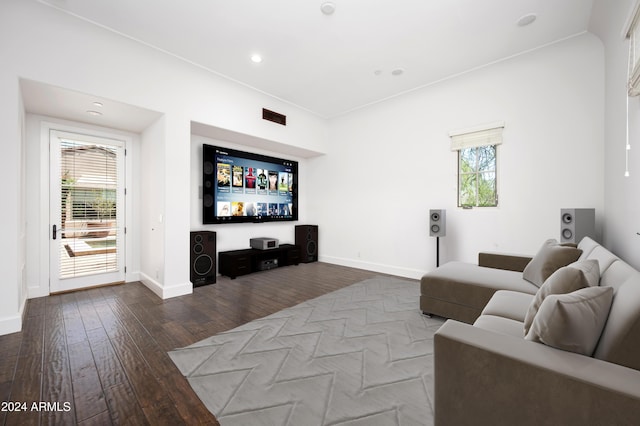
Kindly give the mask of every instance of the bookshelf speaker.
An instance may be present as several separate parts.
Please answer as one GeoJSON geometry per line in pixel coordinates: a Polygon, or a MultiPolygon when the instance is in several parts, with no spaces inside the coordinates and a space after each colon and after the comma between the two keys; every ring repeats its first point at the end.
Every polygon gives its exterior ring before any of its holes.
{"type": "Polygon", "coordinates": [[[591,208],[573,209],[561,209],[560,222],[561,243],[578,243],[586,236],[588,236],[595,239],[595,209],[591,208]]]}
{"type": "Polygon", "coordinates": [[[431,209],[429,216],[429,228],[430,236],[440,237],[444,237],[446,234],[446,209],[431,209]]]}

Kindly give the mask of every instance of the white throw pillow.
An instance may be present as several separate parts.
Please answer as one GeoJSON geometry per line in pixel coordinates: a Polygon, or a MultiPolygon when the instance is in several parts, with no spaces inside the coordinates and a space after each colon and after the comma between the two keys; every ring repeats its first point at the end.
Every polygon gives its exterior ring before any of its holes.
{"type": "Polygon", "coordinates": [[[592,356],[608,317],[609,312],[613,298],[613,289],[609,287],[587,287],[568,294],[547,296],[542,303],[525,338],[531,341],[540,342],[552,347],[585,355],[592,356]]]}
{"type": "Polygon", "coordinates": [[[569,265],[556,270],[544,283],[537,292],[526,313],[524,323],[524,335],[527,334],[540,307],[545,298],[552,294],[564,294],[572,292],[582,288],[598,286],[600,278],[599,260],[591,259],[588,260],[575,262],[569,265]]]}

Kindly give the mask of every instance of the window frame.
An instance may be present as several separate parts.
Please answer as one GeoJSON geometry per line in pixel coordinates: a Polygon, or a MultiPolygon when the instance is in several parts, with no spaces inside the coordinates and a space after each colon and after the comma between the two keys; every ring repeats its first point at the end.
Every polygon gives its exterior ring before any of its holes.
{"type": "Polygon", "coordinates": [[[498,144],[488,144],[463,148],[457,150],[457,207],[467,209],[478,207],[479,208],[485,208],[498,207],[499,203],[499,190],[498,167],[498,144]],[[479,200],[479,189],[480,175],[485,174],[486,173],[494,173],[494,203],[490,205],[480,205],[479,200]],[[462,203],[462,176],[471,176],[475,175],[475,203],[472,205],[462,203]],[[479,155],[479,149],[485,147],[489,147],[489,146],[494,148],[493,163],[493,170],[479,170],[479,163],[478,159],[479,155]],[[475,156],[475,170],[472,172],[462,172],[462,167],[463,153],[467,150],[474,150],[475,156]]]}
{"type": "MultiPolygon", "coordinates": [[[[457,151],[456,156],[457,166],[457,183],[456,188],[457,206],[462,208],[485,207],[498,207],[499,203],[499,192],[498,163],[499,159],[498,150],[498,145],[503,144],[503,133],[505,126],[505,121],[497,121],[459,130],[449,132],[451,151],[457,151]],[[473,205],[463,204],[461,194],[462,186],[461,182],[463,153],[469,149],[474,149],[475,153],[475,172],[476,177],[475,202],[473,205]],[[480,194],[478,182],[482,182],[478,178],[481,174],[490,172],[494,173],[494,202],[489,205],[480,205],[479,200],[479,194],[480,194]],[[479,171],[478,152],[480,148],[493,146],[493,170],[487,170],[479,171]]],[[[464,175],[471,175],[469,172],[464,175]]]]}

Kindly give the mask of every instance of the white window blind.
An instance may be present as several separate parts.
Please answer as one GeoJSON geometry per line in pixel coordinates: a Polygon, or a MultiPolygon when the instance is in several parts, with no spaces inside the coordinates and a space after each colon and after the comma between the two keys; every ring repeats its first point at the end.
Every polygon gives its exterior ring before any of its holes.
{"type": "Polygon", "coordinates": [[[492,145],[498,145],[502,143],[502,135],[504,126],[504,122],[500,122],[462,130],[453,131],[449,133],[451,140],[451,151],[457,151],[468,148],[492,145]]]}
{"type": "Polygon", "coordinates": [[[631,15],[627,26],[626,37],[630,39],[629,48],[629,58],[628,81],[628,96],[636,96],[640,95],[640,11],[640,3],[637,2],[631,15]]]}

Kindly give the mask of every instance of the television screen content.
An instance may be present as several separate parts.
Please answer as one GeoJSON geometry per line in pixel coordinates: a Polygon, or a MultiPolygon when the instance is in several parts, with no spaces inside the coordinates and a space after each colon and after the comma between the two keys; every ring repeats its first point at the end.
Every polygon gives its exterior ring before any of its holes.
{"type": "Polygon", "coordinates": [[[281,221],[298,221],[297,183],[298,179],[298,163],[294,161],[210,145],[203,144],[203,224],[281,221]]]}

